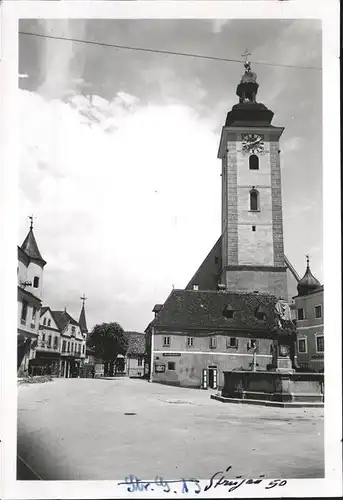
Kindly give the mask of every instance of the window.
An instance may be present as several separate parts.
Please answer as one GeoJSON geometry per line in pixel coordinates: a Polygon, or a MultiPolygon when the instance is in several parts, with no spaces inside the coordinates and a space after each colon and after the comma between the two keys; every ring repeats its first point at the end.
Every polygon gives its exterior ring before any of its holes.
{"type": "Polygon", "coordinates": [[[262,321],[266,320],[266,310],[261,306],[259,306],[255,311],[255,316],[258,320],[262,321]]]}
{"type": "Polygon", "coordinates": [[[168,370],[175,370],[175,362],[168,362],[168,370]]]}
{"type": "Polygon", "coordinates": [[[32,322],[34,323],[36,318],[37,308],[35,307],[33,307],[32,312],[32,322]]]}
{"type": "Polygon", "coordinates": [[[52,343],[52,335],[49,335],[48,338],[48,347],[51,347],[52,343]]]}
{"type": "Polygon", "coordinates": [[[227,340],[227,348],[233,348],[237,349],[238,347],[238,338],[234,337],[228,337],[227,340]]]}
{"type": "Polygon", "coordinates": [[[74,348],[74,343],[71,343],[71,351],[73,354],[74,348]]]}
{"type": "Polygon", "coordinates": [[[33,286],[34,288],[38,288],[39,286],[39,277],[35,276],[33,282],[33,286]]]}
{"type": "Polygon", "coordinates": [[[255,155],[251,155],[249,158],[249,169],[254,170],[258,170],[259,168],[259,160],[258,156],[255,155]]]}
{"type": "Polygon", "coordinates": [[[58,338],[56,335],[54,338],[54,349],[57,349],[58,347],[58,338]]]}
{"type": "Polygon", "coordinates": [[[301,338],[303,339],[298,339],[298,352],[301,353],[307,353],[307,339],[305,338],[301,338]]]}
{"type": "Polygon", "coordinates": [[[68,340],[67,347],[67,352],[70,352],[70,343],[68,340]]]}
{"type": "Polygon", "coordinates": [[[45,333],[43,333],[42,336],[42,341],[45,342],[45,333]]]}
{"type": "Polygon", "coordinates": [[[230,304],[226,305],[223,311],[223,316],[229,319],[232,319],[234,316],[234,312],[235,312],[233,308],[232,308],[230,304]]]}
{"type": "Polygon", "coordinates": [[[164,340],[163,346],[165,347],[169,347],[170,345],[170,338],[169,336],[165,336],[164,339],[164,340]]]}
{"type": "Polygon", "coordinates": [[[85,345],[83,345],[82,348],[82,354],[86,353],[85,352],[85,345]]]}
{"type": "Polygon", "coordinates": [[[210,348],[216,348],[217,346],[217,341],[216,337],[211,337],[210,340],[210,348]]]}
{"type": "Polygon", "coordinates": [[[322,306],[320,305],[316,305],[314,309],[315,309],[315,318],[321,318],[322,316],[322,306]]]}
{"type": "Polygon", "coordinates": [[[304,314],[304,310],[305,309],[302,308],[298,309],[298,320],[304,320],[305,318],[304,314]]]}
{"type": "Polygon", "coordinates": [[[189,347],[193,347],[194,343],[194,339],[192,337],[188,337],[187,340],[187,346],[189,347]]]}
{"type": "Polygon", "coordinates": [[[252,226],[252,231],[255,232],[256,232],[256,226],[252,226]]]}
{"type": "Polygon", "coordinates": [[[46,318],[44,318],[43,320],[43,324],[45,327],[46,323],[46,318]]]}
{"type": "Polygon", "coordinates": [[[250,211],[258,211],[259,209],[259,194],[257,190],[253,189],[250,192],[250,211]]]}
{"type": "Polygon", "coordinates": [[[318,335],[316,338],[316,348],[317,352],[324,352],[324,336],[322,335],[318,335]]]}
{"type": "Polygon", "coordinates": [[[140,358],[139,357],[137,364],[138,366],[142,366],[143,362],[144,361],[140,358]]]}
{"type": "Polygon", "coordinates": [[[251,350],[257,348],[257,340],[255,339],[251,339],[248,341],[247,348],[249,350],[251,350]]]}
{"type": "Polygon", "coordinates": [[[47,325],[50,326],[51,326],[51,319],[48,319],[47,325]]]}
{"type": "Polygon", "coordinates": [[[23,300],[22,304],[21,319],[21,323],[25,324],[27,316],[28,306],[28,302],[25,300],[23,300]]]}
{"type": "Polygon", "coordinates": [[[72,325],[71,330],[72,334],[75,334],[75,330],[76,330],[74,325],[73,327],[72,325]]]}

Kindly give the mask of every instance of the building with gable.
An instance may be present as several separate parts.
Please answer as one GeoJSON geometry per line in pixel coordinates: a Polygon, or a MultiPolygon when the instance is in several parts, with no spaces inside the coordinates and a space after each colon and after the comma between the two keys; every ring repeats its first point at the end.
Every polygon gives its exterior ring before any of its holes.
{"type": "Polygon", "coordinates": [[[86,334],[82,332],[82,327],[66,310],[62,311],[51,310],[51,307],[42,307],[39,328],[39,335],[37,342],[35,359],[30,361],[30,365],[29,374],[34,375],[47,374],[69,378],[79,376],[80,368],[85,358],[86,334]]]}
{"type": "Polygon", "coordinates": [[[82,333],[80,325],[66,310],[62,311],[51,311],[54,320],[60,332],[60,376],[67,378],[74,377],[78,377],[80,370],[82,361],[85,359],[86,353],[86,335],[82,333]]]}
{"type": "Polygon", "coordinates": [[[127,350],[125,356],[125,371],[128,376],[134,378],[139,378],[145,376],[146,350],[146,336],[144,333],[129,331],[123,332],[127,339],[128,345],[127,350]]]}
{"type": "Polygon", "coordinates": [[[59,376],[60,366],[61,332],[54,318],[53,313],[49,307],[44,306],[41,309],[39,329],[39,335],[36,348],[36,353],[35,358],[30,361],[29,366],[29,371],[30,375],[40,375],[47,374],[59,376]]]}
{"type": "Polygon", "coordinates": [[[35,356],[35,350],[39,334],[40,309],[42,304],[43,286],[43,275],[46,262],[42,257],[35,238],[33,230],[33,218],[31,218],[31,223],[29,231],[25,239],[20,247],[18,245],[17,290],[18,311],[17,330],[17,364],[18,376],[28,375],[29,363],[35,356]]]}
{"type": "MultiPolygon", "coordinates": [[[[272,360],[271,332],[278,326],[277,304],[288,303],[286,320],[293,332],[296,306],[294,299],[300,278],[284,252],[280,154],[280,138],[285,128],[272,125],[273,113],[263,104],[256,101],[258,89],[257,76],[251,69],[250,63],[246,60],[244,65],[245,70],[236,91],[239,100],[228,113],[222,130],[218,153],[222,166],[221,180],[222,184],[221,235],[184,290],[173,290],[164,304],[156,304],[153,310],[155,317],[146,329],[148,348],[151,354],[151,366],[150,377],[152,381],[192,387],[223,387],[223,372],[238,369],[268,369],[272,360]]],[[[295,345],[292,354],[292,364],[296,364],[295,345]]]]}

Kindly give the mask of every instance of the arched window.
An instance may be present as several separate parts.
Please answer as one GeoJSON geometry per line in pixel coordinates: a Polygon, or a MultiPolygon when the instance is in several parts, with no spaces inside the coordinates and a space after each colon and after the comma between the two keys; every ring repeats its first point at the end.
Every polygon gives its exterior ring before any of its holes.
{"type": "Polygon", "coordinates": [[[259,193],[256,189],[252,189],[250,192],[250,210],[253,211],[258,211],[259,209],[259,193]]]}
{"type": "Polygon", "coordinates": [[[249,156],[249,169],[254,170],[258,170],[259,168],[259,160],[258,156],[253,154],[254,155],[249,156]]]}
{"type": "Polygon", "coordinates": [[[39,277],[35,276],[37,277],[34,277],[33,283],[33,287],[36,288],[40,287],[39,286],[39,277]]]}

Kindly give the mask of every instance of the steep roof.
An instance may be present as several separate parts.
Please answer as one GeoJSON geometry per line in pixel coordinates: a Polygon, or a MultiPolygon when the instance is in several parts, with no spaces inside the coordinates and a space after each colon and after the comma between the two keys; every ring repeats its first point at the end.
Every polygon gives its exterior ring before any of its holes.
{"type": "Polygon", "coordinates": [[[50,309],[48,306],[44,306],[42,307],[41,308],[41,316],[45,314],[46,311],[50,309]]]}
{"type": "Polygon", "coordinates": [[[277,298],[273,295],[258,293],[249,293],[216,291],[173,290],[159,313],[151,323],[152,327],[165,327],[183,329],[211,329],[259,331],[267,331],[275,327],[277,318],[275,308],[277,298]],[[228,318],[223,313],[228,306],[234,310],[233,318],[228,318]],[[254,313],[262,308],[266,315],[264,320],[258,319],[254,313]]]}
{"type": "MultiPolygon", "coordinates": [[[[193,289],[193,285],[198,285],[200,290],[217,290],[218,284],[218,277],[220,276],[222,268],[222,236],[220,236],[189,282],[185,288],[190,290],[193,289]]],[[[285,255],[284,260],[285,267],[289,269],[297,282],[300,280],[300,277],[291,263],[285,255]]]]}
{"type": "Polygon", "coordinates": [[[58,327],[61,332],[63,332],[69,323],[76,326],[79,326],[78,322],[71,317],[66,311],[51,311],[52,316],[58,327]]]}
{"type": "Polygon", "coordinates": [[[79,325],[82,333],[87,333],[88,331],[86,320],[85,309],[84,305],[83,303],[79,319],[79,325]]]}
{"type": "Polygon", "coordinates": [[[38,248],[38,246],[32,229],[31,227],[24,241],[21,246],[21,249],[32,259],[38,261],[43,264],[43,267],[46,263],[46,262],[42,257],[38,248]]]}
{"type": "Polygon", "coordinates": [[[128,341],[128,345],[126,355],[132,355],[137,354],[144,355],[146,351],[146,337],[144,333],[129,331],[125,331],[124,334],[128,341]]]}

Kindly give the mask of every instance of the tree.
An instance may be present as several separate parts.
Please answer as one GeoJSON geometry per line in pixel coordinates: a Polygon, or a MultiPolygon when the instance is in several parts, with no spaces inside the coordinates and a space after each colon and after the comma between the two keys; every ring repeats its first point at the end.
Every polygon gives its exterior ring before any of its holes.
{"type": "Polygon", "coordinates": [[[103,323],[94,327],[87,341],[88,346],[93,349],[96,357],[101,359],[105,364],[105,375],[113,376],[115,362],[118,355],[119,354],[125,355],[128,347],[128,341],[124,334],[123,328],[116,322],[110,323],[103,323]]]}

